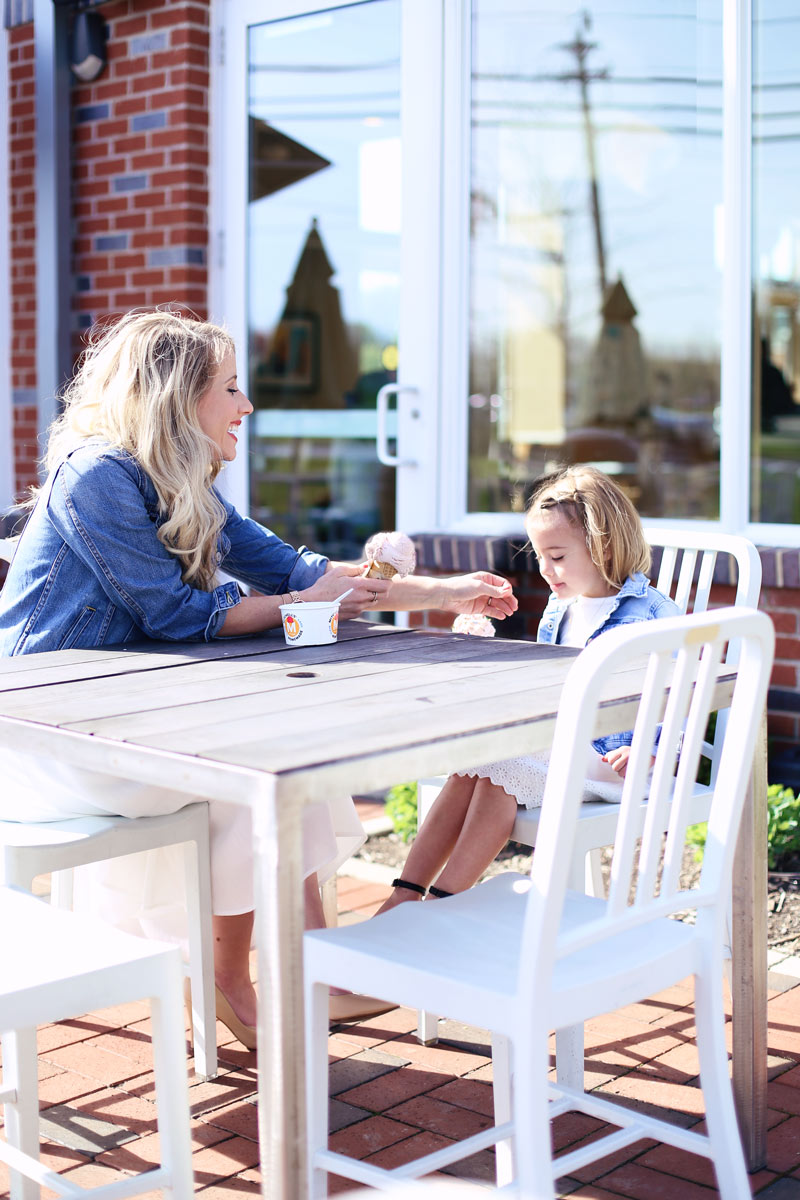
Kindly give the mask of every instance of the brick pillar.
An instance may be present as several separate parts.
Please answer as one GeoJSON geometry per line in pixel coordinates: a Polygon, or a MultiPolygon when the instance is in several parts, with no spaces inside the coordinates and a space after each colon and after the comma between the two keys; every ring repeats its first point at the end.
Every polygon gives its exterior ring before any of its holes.
{"type": "MultiPolygon", "coordinates": [[[[85,84],[74,81],[72,100],[73,322],[75,355],[81,351],[81,334],[98,319],[136,307],[171,304],[207,315],[209,88],[209,0],[118,0],[99,9],[109,28],[107,68],[96,82],[85,84]]],[[[9,60],[10,208],[12,321],[11,346],[14,387],[14,445],[15,491],[20,497],[37,479],[37,462],[41,451],[36,442],[37,407],[35,277],[35,124],[34,25],[29,21],[9,31],[9,60]]]]}
{"type": "Polygon", "coordinates": [[[182,305],[202,316],[207,314],[209,18],[208,0],[183,3],[164,0],[122,0],[100,10],[109,27],[108,68],[96,82],[76,86],[73,93],[75,242],[74,251],[76,325],[81,331],[108,313],[121,313],[133,307],[170,303],[182,305]]]}

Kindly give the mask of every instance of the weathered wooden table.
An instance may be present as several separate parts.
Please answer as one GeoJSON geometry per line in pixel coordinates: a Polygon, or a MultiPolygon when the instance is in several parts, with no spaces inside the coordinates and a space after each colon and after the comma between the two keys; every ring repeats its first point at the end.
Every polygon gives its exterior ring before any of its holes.
{"type": "MultiPolygon", "coordinates": [[[[342,627],[338,645],[288,649],[279,633],[249,639],[89,651],[72,650],[0,660],[0,745],[251,807],[257,852],[257,939],[259,950],[260,1127],[264,1192],[273,1200],[296,1200],[306,1194],[301,962],[302,906],[301,809],[306,804],[333,795],[367,791],[549,746],[563,681],[577,651],[531,643],[404,630],[351,621],[342,627]]],[[[766,1110],[766,757],[760,746],[738,854],[734,903],[734,1082],[750,1168],[764,1163],[766,1110]]],[[[641,678],[631,670],[610,679],[599,733],[633,727],[641,678]]]]}

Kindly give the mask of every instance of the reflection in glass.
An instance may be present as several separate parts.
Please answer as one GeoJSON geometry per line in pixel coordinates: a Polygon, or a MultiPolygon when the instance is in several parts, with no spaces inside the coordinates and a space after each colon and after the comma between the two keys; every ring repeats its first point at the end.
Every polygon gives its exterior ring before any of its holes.
{"type": "Polygon", "coordinates": [[[377,463],[375,448],[375,399],[381,385],[396,380],[400,226],[399,51],[399,0],[374,0],[325,13],[265,23],[251,28],[249,46],[250,199],[248,217],[249,396],[256,410],[250,420],[251,514],[294,545],[304,543],[338,558],[358,558],[367,535],[394,526],[394,472],[377,463]]]}
{"type": "Polygon", "coordinates": [[[753,188],[755,311],[753,393],[753,427],[752,520],[775,523],[800,523],[800,409],[796,402],[800,397],[800,219],[797,214],[800,191],[800,123],[797,100],[800,89],[800,71],[794,47],[800,30],[800,14],[795,0],[756,0],[753,6],[753,188]]]}
{"type": "Polygon", "coordinates": [[[561,463],[591,461],[613,474],[647,516],[716,517],[719,509],[720,266],[714,234],[722,184],[721,0],[646,0],[635,5],[593,0],[581,8],[539,0],[474,0],[473,32],[469,438],[469,510],[521,511],[532,479],[561,463]]]}

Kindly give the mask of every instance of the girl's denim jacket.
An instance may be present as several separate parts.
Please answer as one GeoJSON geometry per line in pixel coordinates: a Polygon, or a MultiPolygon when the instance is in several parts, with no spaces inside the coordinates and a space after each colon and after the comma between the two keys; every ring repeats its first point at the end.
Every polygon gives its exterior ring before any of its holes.
{"type": "MultiPolygon", "coordinates": [[[[625,625],[658,618],[679,615],[680,610],[673,601],[651,586],[643,572],[628,577],[616,596],[614,606],[602,625],[590,635],[589,642],[610,629],[625,625]]],[[[563,601],[551,594],[537,632],[537,642],[552,644],[558,643],[558,635],[562,620],[570,601],[563,601]]],[[[600,755],[624,745],[630,745],[632,741],[632,731],[609,735],[593,741],[592,745],[600,755]]]]}
{"type": "MultiPolygon", "coordinates": [[[[241,601],[237,583],[225,582],[207,592],[182,582],[179,560],[157,539],[157,528],[163,522],[154,485],[132,455],[94,440],[69,453],[48,478],[24,531],[0,597],[0,656],[77,647],[82,649],[143,639],[208,641],[218,634],[227,612],[241,601]]],[[[227,517],[219,539],[219,568],[225,574],[272,595],[309,587],[323,574],[328,560],[304,547],[297,551],[259,524],[243,517],[217,492],[227,517]]]]}

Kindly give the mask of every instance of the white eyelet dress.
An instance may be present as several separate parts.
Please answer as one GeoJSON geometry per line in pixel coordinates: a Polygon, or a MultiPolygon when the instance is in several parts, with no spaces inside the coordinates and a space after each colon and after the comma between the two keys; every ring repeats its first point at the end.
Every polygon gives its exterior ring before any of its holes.
{"type": "MultiPolygon", "coordinates": [[[[148,785],[4,749],[0,761],[4,784],[0,790],[0,820],[45,822],[80,816],[117,815],[132,818],[176,812],[196,798],[188,794],[153,785],[148,785]]],[[[137,853],[75,870],[75,904],[83,910],[100,914],[111,924],[135,934],[186,944],[186,916],[181,845],[137,853]]],[[[236,915],[254,910],[252,822],[250,810],[245,806],[209,801],[212,904],[214,915],[236,915]]],[[[353,800],[346,796],[306,807],[303,816],[304,877],[315,872],[321,884],[366,841],[353,800]]]]}

